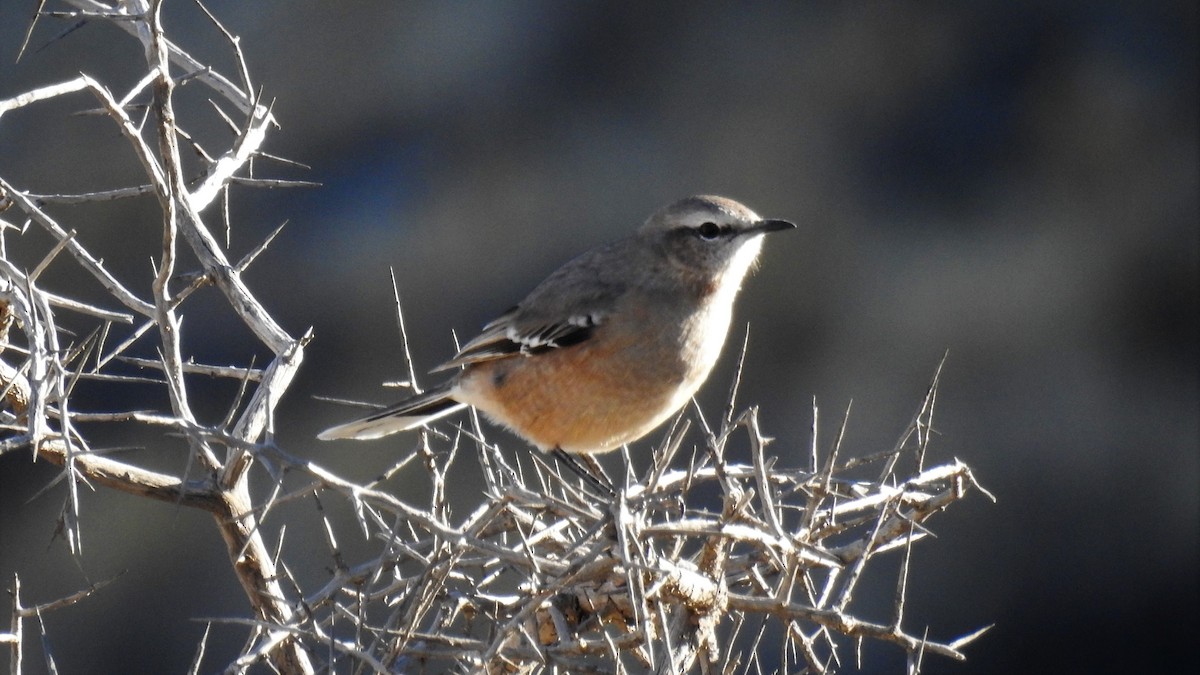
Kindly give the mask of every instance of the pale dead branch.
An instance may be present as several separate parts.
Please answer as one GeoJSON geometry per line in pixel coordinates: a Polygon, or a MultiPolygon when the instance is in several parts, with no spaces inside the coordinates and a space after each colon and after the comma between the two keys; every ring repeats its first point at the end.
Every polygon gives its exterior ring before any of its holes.
{"type": "MultiPolygon", "coordinates": [[[[238,71],[228,76],[190,56],[164,33],[161,0],[68,0],[38,13],[48,23],[61,18],[111,23],[139,42],[146,60],[134,86],[122,92],[86,73],[0,100],[0,118],[28,113],[49,101],[67,101],[120,133],[141,176],[129,184],[73,194],[25,189],[21,176],[0,176],[0,408],[0,453],[23,451],[62,470],[43,490],[67,492],[61,527],[73,553],[82,555],[81,488],[109,489],[211,514],[246,599],[246,615],[208,619],[244,627],[248,640],[224,671],[244,672],[262,664],[280,672],[749,672],[766,667],[832,673],[867,641],[900,649],[915,673],[925,658],[966,659],[964,650],[983,630],[955,638],[931,636],[904,607],[908,588],[920,581],[909,554],[931,531],[933,517],[979,488],[966,463],[933,460],[932,433],[937,377],[894,448],[856,454],[842,447],[849,411],[828,448],[818,441],[818,410],[812,405],[812,438],[773,441],[763,433],[756,407],[739,408],[740,367],[714,425],[696,408],[677,417],[648,460],[631,461],[627,450],[611,493],[525,448],[503,449],[485,439],[478,417],[414,434],[415,446],[375,480],[356,483],[274,444],[277,407],[300,367],[310,335],[289,335],[242,277],[279,233],[279,228],[238,257],[230,249],[229,191],[298,186],[304,181],[250,175],[255,156],[290,166],[262,149],[276,122],[252,80],[239,40],[206,9],[216,39],[233,54],[238,71]],[[147,231],[156,257],[151,273],[106,268],[84,214],[89,204],[154,195],[161,217],[147,231]],[[220,331],[241,330],[271,354],[264,364],[239,354],[229,366],[193,362],[187,346],[206,335],[186,321],[194,290],[215,285],[237,320],[220,331]],[[90,436],[98,425],[121,425],[158,434],[149,450],[187,459],[174,474],[150,469],[128,455],[96,449],[90,436]],[[864,569],[889,555],[900,560],[892,613],[883,617],[862,616],[856,601],[864,569]],[[157,391],[159,405],[150,409],[86,409],[78,403],[77,388],[138,386],[157,391]],[[203,423],[191,409],[197,380],[217,377],[237,382],[219,423],[203,423]],[[464,462],[479,463],[485,486],[478,505],[461,515],[450,509],[450,485],[464,462]],[[311,503],[323,537],[318,543],[286,537],[281,506],[311,503]],[[27,260],[10,259],[4,240],[40,227],[52,241],[27,260]],[[95,280],[101,299],[56,286],[56,269],[73,264],[95,280]],[[293,577],[289,560],[327,558],[328,580],[306,589],[293,577]],[[189,131],[200,114],[219,116],[233,138],[201,139],[189,131]],[[417,504],[388,490],[396,477],[427,482],[428,498],[417,504]],[[175,94],[184,87],[206,88],[212,107],[182,109],[175,94]],[[357,532],[343,532],[325,509],[333,502],[349,507],[357,532]],[[375,544],[370,554],[356,560],[341,544],[351,533],[375,544]],[[181,145],[196,149],[198,168],[182,160],[181,145]],[[766,645],[766,634],[781,636],[782,645],[766,645]],[[184,260],[198,261],[199,269],[181,269],[184,260]]],[[[29,666],[30,620],[65,609],[103,590],[101,584],[33,606],[14,575],[9,630],[0,634],[13,674],[29,666]]],[[[416,380],[402,315],[396,314],[410,387],[416,380]]],[[[191,672],[208,671],[208,629],[196,648],[191,672]]]]}

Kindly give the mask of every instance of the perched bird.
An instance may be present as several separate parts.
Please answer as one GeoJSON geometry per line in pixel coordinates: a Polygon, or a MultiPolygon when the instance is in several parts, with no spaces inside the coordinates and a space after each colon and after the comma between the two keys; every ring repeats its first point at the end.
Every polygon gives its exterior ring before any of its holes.
{"type": "Polygon", "coordinates": [[[739,202],[716,196],[692,196],[676,202],[653,214],[632,236],[585,252],[556,270],[517,305],[489,323],[451,359],[434,370],[460,370],[441,385],[378,412],[320,433],[319,439],[371,439],[417,427],[470,405],[546,452],[600,453],[639,439],[680,409],[704,382],[718,358],[729,329],[733,303],[742,282],[759,254],[764,234],[796,227],[791,221],[763,219],[739,202]]]}

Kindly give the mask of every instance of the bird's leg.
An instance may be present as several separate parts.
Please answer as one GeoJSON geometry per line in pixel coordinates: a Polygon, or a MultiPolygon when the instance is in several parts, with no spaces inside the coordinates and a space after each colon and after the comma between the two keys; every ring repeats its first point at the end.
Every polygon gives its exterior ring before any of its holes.
{"type": "Polygon", "coordinates": [[[550,452],[555,458],[590,485],[608,496],[616,496],[616,491],[611,480],[594,457],[584,454],[578,456],[569,454],[560,448],[556,448],[550,452]]]}

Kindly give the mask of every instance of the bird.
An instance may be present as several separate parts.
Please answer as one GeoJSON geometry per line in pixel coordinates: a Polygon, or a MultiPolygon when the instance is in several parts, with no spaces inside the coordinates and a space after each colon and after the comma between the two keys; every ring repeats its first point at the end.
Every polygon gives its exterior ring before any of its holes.
{"type": "Polygon", "coordinates": [[[559,267],[517,304],[487,324],[450,359],[431,372],[456,371],[440,385],[381,410],[320,432],[319,439],[373,439],[419,427],[471,405],[544,452],[581,454],[604,453],[642,438],[682,408],[700,388],[716,364],[730,327],[734,301],[747,274],[757,262],[764,234],[796,228],[790,220],[764,219],[739,202],[720,196],[700,195],[683,198],[653,213],[631,236],[586,251],[559,267]]]}

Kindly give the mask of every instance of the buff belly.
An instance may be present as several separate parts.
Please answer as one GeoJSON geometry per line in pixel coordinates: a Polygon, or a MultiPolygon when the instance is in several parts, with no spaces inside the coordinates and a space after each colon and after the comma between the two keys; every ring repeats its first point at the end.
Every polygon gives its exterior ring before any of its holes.
{"type": "Polygon", "coordinates": [[[591,341],[572,347],[547,351],[530,357],[518,356],[475,364],[466,369],[456,388],[455,398],[484,412],[488,417],[516,432],[545,452],[557,448],[574,453],[605,452],[643,437],[689,401],[710,368],[670,361],[655,362],[631,357],[630,353],[645,353],[644,345],[639,351],[633,344],[615,340],[600,341],[607,351],[601,352],[591,341]]]}

